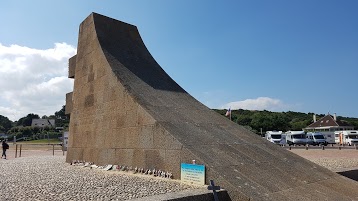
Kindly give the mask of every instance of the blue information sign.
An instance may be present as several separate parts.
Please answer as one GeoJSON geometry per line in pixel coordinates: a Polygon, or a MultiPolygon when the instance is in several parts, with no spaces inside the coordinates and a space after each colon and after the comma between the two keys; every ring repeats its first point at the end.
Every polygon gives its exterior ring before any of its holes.
{"type": "Polygon", "coordinates": [[[200,185],[204,185],[205,183],[205,166],[203,165],[191,164],[181,163],[181,180],[184,182],[192,184],[200,185]]]}

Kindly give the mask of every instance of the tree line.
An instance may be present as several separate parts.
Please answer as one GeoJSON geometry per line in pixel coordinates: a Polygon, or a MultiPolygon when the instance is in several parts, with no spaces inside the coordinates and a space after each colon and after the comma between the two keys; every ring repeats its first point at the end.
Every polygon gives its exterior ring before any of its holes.
{"type": "Polygon", "coordinates": [[[45,115],[41,117],[41,119],[55,119],[55,127],[31,127],[32,119],[40,119],[39,115],[31,113],[23,117],[16,121],[12,121],[7,117],[0,115],[0,133],[3,133],[7,135],[7,138],[12,139],[15,135],[17,139],[25,137],[33,139],[56,138],[62,136],[62,132],[60,134],[56,128],[60,127],[66,130],[68,129],[69,122],[70,120],[69,115],[65,115],[65,105],[60,110],[55,112],[53,115],[47,116],[45,115]]]}
{"type": "MultiPolygon", "coordinates": [[[[231,111],[231,120],[243,126],[257,134],[261,134],[261,129],[263,133],[272,130],[279,130],[283,131],[294,130],[301,130],[309,125],[313,122],[313,117],[314,113],[305,113],[289,111],[287,112],[273,112],[265,110],[261,111],[256,111],[240,109],[231,111]]],[[[40,128],[35,128],[31,127],[32,119],[40,118],[39,115],[31,113],[15,122],[11,121],[7,117],[0,115],[0,133],[11,134],[16,134],[20,136],[28,136],[36,134],[40,135],[45,132],[53,131],[53,128],[45,128],[38,130],[40,128]]],[[[70,119],[69,115],[65,115],[65,105],[60,110],[49,116],[42,116],[41,119],[55,119],[56,127],[62,127],[66,130],[68,127],[70,119]]],[[[346,122],[355,127],[353,128],[358,130],[358,118],[337,116],[338,120],[346,122]]],[[[222,115],[226,114],[227,110],[212,109],[222,115]]],[[[322,114],[316,114],[317,120],[326,115],[322,114]]]]}
{"type": "MultiPolygon", "coordinates": [[[[301,130],[309,125],[313,123],[313,117],[314,113],[305,113],[289,111],[287,112],[273,112],[265,110],[261,111],[257,111],[238,109],[240,110],[231,110],[231,120],[237,123],[258,134],[261,134],[261,129],[263,134],[267,131],[278,130],[282,131],[297,130],[301,130]]],[[[337,120],[344,121],[353,126],[354,126],[354,129],[358,129],[358,118],[347,117],[337,116],[337,120]]],[[[222,115],[226,114],[227,110],[223,110],[213,109],[217,112],[222,115]]],[[[317,120],[325,116],[325,114],[316,114],[317,120]]]]}

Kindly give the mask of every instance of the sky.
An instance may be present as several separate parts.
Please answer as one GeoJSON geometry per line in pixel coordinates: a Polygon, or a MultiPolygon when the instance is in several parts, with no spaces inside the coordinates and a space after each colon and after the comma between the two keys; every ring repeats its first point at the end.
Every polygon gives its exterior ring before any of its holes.
{"type": "Polygon", "coordinates": [[[0,2],[0,114],[14,121],[30,113],[49,116],[60,110],[65,103],[65,94],[73,90],[73,80],[68,78],[68,59],[76,54],[79,25],[89,15],[94,12],[137,26],[144,42],[154,58],[169,75],[192,96],[210,108],[221,109],[233,109],[267,110],[277,112],[290,111],[322,114],[335,113],[339,116],[358,117],[358,0],[302,0],[298,1],[274,0],[226,0],[222,1],[206,0],[150,0],[107,0],[103,1],[85,0],[70,1],[66,0],[36,0],[28,1],[12,0],[0,2]]]}

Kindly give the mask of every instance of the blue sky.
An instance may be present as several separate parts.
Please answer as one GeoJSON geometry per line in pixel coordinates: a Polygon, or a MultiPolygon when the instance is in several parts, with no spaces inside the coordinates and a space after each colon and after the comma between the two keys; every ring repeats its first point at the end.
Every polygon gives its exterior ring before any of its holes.
{"type": "Polygon", "coordinates": [[[136,1],[113,0],[101,1],[85,0],[69,1],[49,1],[41,0],[23,1],[13,0],[0,2],[0,90],[0,114],[15,120],[29,113],[49,115],[60,109],[65,102],[65,94],[72,90],[72,81],[66,78],[68,58],[75,54],[77,42],[79,24],[93,11],[137,26],[146,46],[159,64],[173,79],[194,97],[211,108],[253,109],[257,110],[311,112],[320,114],[335,113],[340,116],[358,117],[357,101],[358,97],[358,0],[317,0],[287,1],[282,0],[260,1],[212,1],[166,0],[136,1]]]}

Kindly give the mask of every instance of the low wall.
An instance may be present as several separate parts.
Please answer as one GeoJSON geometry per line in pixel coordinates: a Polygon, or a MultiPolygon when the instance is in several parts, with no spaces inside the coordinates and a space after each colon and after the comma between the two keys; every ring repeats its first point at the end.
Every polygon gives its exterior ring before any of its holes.
{"type": "MultiPolygon", "coordinates": [[[[178,192],[170,193],[159,195],[134,199],[131,201],[214,201],[214,197],[212,191],[207,190],[203,189],[197,189],[193,190],[187,190],[178,192]]],[[[219,190],[221,191],[217,191],[219,201],[231,201],[231,200],[226,190],[219,190]]]]}

